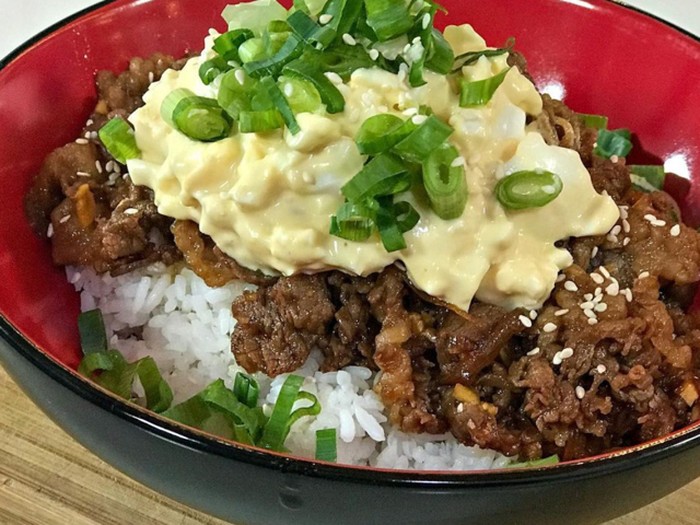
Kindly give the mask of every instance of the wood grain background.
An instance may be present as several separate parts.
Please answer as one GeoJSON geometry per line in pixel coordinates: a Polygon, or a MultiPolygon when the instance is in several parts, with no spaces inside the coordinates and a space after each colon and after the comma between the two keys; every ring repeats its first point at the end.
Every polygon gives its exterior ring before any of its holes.
{"type": "MultiPolygon", "coordinates": [[[[18,388],[0,366],[0,525],[11,525],[227,525],[222,521],[198,512],[162,496],[119,473],[82,447],[49,420],[18,388]]],[[[606,525],[700,525],[700,478],[693,483],[654,504],[611,522],[606,525]]]]}

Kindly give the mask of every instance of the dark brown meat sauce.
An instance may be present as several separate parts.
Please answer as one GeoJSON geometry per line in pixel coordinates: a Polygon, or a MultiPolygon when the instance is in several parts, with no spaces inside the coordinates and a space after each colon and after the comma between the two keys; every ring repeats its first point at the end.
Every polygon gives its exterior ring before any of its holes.
{"type": "MultiPolygon", "coordinates": [[[[273,376],[299,368],[315,347],[323,351],[323,370],[335,370],[355,363],[377,370],[375,389],[387,407],[390,420],[405,431],[440,433],[449,430],[461,441],[529,459],[555,454],[564,459],[577,458],[659,437],[700,418],[700,316],[687,313],[700,277],[700,234],[681,223],[678,208],[666,193],[641,194],[632,188],[624,159],[615,163],[592,154],[597,131],[585,127],[569,108],[544,96],[544,112],[534,121],[548,143],[574,149],[580,153],[598,192],[607,192],[621,207],[621,219],[609,235],[568,240],[566,245],[575,263],[563,273],[549,300],[539,312],[511,311],[475,302],[468,313],[453,311],[413,289],[405,274],[394,266],[364,279],[336,271],[275,279],[242,267],[222,252],[190,222],[174,221],[158,214],[149,189],[133,185],[93,133],[113,115],[125,116],[141,105],[147,85],[167,68],[182,65],[167,56],[155,55],[148,59],[132,59],[128,71],[116,76],[105,71],[97,75],[99,101],[79,140],[51,153],[26,198],[27,217],[39,235],[51,237],[55,263],[93,266],[99,272],[123,273],[158,260],[170,265],[181,259],[213,287],[237,278],[260,286],[235,300],[231,310],[238,321],[231,346],[238,363],[250,372],[260,371],[273,376]]],[[[521,56],[510,61],[524,68],[521,56]]]]}

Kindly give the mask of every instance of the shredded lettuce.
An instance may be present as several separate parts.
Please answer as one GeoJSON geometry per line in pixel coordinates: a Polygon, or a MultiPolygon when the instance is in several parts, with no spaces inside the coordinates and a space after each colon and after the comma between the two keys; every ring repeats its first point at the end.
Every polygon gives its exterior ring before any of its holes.
{"type": "Polygon", "coordinates": [[[275,20],[285,20],[288,14],[286,9],[275,0],[252,0],[254,1],[229,5],[224,9],[221,15],[228,24],[229,30],[240,29],[248,29],[254,32],[259,37],[266,28],[269,23],[275,20]]]}

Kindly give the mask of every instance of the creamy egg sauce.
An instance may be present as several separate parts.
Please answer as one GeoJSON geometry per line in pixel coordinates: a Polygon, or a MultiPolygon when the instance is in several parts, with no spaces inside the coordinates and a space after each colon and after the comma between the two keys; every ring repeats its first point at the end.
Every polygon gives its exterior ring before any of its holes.
{"type": "MultiPolygon", "coordinates": [[[[145,105],[130,116],[143,157],[127,162],[133,182],[153,188],[159,212],[169,217],[193,220],[223,251],[248,268],[286,275],[335,269],[366,276],[400,260],[416,288],[467,311],[473,298],[508,308],[537,308],[549,296],[559,271],[573,263],[570,254],[553,243],[571,236],[599,235],[609,231],[620,215],[612,199],[596,193],[577,152],[545,144],[541,135],[526,125],[526,115],[538,115],[543,107],[535,86],[513,67],[487,106],[460,109],[458,91],[447,77],[427,72],[427,85],[412,89],[403,77],[377,68],[356,70],[348,83],[338,85],[347,103],[341,114],[303,113],[296,116],[302,131],[294,136],[287,130],[263,134],[237,134],[212,144],[194,141],[169,126],[160,116],[161,101],[174,89],[185,87],[199,95],[216,98],[217,82],[205,87],[198,77],[199,64],[212,55],[207,49],[200,57],[191,59],[182,71],[167,71],[145,96],[145,105]],[[409,119],[420,105],[427,105],[455,130],[449,140],[464,159],[469,196],[463,216],[446,222],[435,215],[424,196],[416,192],[400,196],[414,205],[422,217],[416,227],[404,235],[408,248],[388,254],[377,236],[365,242],[351,242],[329,234],[330,218],[344,201],[340,188],[361,170],[366,158],[359,153],[353,139],[361,124],[373,114],[390,113],[409,119]],[[563,182],[562,194],[542,208],[506,212],[492,193],[499,179],[517,171],[543,169],[557,174],[563,182]]],[[[486,49],[485,42],[469,25],[448,27],[444,35],[457,54],[486,49]]],[[[462,71],[470,81],[492,77],[507,68],[506,56],[483,57],[462,71]]]]}

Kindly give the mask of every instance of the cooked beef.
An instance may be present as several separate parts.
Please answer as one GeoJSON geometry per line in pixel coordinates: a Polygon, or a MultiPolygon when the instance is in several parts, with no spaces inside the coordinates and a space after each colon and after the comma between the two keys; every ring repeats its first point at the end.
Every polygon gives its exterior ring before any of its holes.
{"type": "Polygon", "coordinates": [[[178,220],[174,222],[171,228],[177,248],[181,251],[188,266],[210,286],[215,287],[223,286],[230,281],[236,279],[242,280],[255,285],[272,284],[277,278],[265,275],[261,272],[248,269],[240,265],[233,259],[220,250],[214,243],[209,236],[205,235],[200,232],[197,224],[191,221],[178,220]]]}

